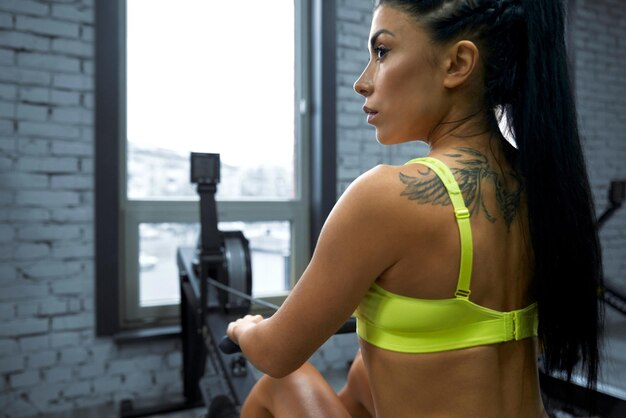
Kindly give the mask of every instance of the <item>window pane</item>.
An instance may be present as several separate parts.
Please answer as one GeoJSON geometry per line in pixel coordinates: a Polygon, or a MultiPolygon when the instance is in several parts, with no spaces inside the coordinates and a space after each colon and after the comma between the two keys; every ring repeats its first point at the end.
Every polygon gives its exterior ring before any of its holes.
{"type": "MultiPolygon", "coordinates": [[[[178,277],[178,270],[176,264],[176,250],[178,246],[195,247],[200,227],[196,224],[164,223],[141,223],[139,227],[140,243],[140,275],[139,298],[141,307],[160,305],[177,304],[180,300],[178,277]]],[[[289,288],[291,255],[290,250],[291,230],[289,222],[219,222],[219,229],[224,231],[231,230],[240,230],[249,241],[251,253],[253,296],[266,296],[286,292],[289,288]]]]}
{"type": "Polygon", "coordinates": [[[189,151],[220,153],[224,171],[223,178],[233,184],[220,188],[219,197],[232,199],[261,198],[291,199],[295,196],[294,165],[295,136],[294,41],[294,0],[218,2],[202,0],[127,0],[127,88],[128,198],[135,198],[196,196],[189,184],[189,151]]]}
{"type": "Polygon", "coordinates": [[[192,247],[196,246],[199,228],[198,224],[162,223],[140,223],[139,228],[139,248],[140,252],[139,259],[139,305],[142,307],[160,305],[178,304],[180,300],[179,282],[176,258],[176,251],[178,246],[192,247]]]}

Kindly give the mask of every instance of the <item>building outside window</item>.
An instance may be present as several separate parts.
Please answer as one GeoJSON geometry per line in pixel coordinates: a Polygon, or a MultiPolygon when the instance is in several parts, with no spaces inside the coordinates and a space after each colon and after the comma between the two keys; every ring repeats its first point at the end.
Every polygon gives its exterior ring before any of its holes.
{"type": "Polygon", "coordinates": [[[307,103],[306,40],[304,35],[303,2],[295,0],[219,2],[200,0],[126,0],[125,13],[125,97],[125,137],[121,146],[126,164],[122,164],[120,214],[124,232],[120,263],[122,267],[123,317],[125,323],[140,324],[175,319],[180,298],[175,254],[177,246],[194,246],[199,232],[199,206],[196,192],[189,180],[189,152],[219,153],[221,160],[221,182],[218,186],[218,216],[221,230],[241,230],[249,240],[252,256],[253,294],[257,296],[285,295],[309,261],[307,165],[303,152],[307,144],[305,108],[307,103]]]}

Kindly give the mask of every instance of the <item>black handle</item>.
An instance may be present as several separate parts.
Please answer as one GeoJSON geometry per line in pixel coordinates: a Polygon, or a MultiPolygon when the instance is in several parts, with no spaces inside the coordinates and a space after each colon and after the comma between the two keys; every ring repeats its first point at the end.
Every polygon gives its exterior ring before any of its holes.
{"type": "Polygon", "coordinates": [[[228,336],[224,336],[221,340],[219,344],[219,347],[222,352],[226,354],[233,354],[238,352],[242,352],[240,346],[234,343],[228,336]]]}

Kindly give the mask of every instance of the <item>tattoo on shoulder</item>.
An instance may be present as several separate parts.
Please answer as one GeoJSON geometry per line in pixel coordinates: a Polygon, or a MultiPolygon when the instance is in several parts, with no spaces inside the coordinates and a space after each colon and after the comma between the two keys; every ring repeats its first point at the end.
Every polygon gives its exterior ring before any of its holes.
{"type": "MultiPolygon", "coordinates": [[[[500,215],[509,229],[520,207],[520,199],[524,188],[521,176],[512,170],[504,174],[513,181],[508,189],[504,187],[501,176],[491,168],[486,157],[477,150],[466,147],[458,147],[455,153],[449,153],[444,155],[455,159],[462,167],[451,169],[458,183],[466,205],[472,216],[477,211],[483,214],[489,222],[495,223],[497,218],[485,205],[482,187],[490,184],[494,187],[500,215]]],[[[451,204],[450,198],[444,185],[436,175],[431,175],[431,170],[426,167],[422,170],[421,166],[418,170],[418,176],[411,176],[400,173],[400,179],[406,186],[401,195],[420,203],[446,206],[451,204]]]]}

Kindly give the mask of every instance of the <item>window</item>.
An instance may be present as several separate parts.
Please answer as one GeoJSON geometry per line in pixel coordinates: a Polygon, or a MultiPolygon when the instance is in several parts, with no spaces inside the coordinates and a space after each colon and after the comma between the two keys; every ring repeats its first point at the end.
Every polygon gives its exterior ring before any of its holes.
{"type": "Polygon", "coordinates": [[[194,246],[198,235],[199,206],[196,193],[189,181],[189,152],[221,153],[222,181],[218,187],[218,216],[221,230],[242,230],[249,240],[252,254],[253,292],[257,296],[284,295],[304,269],[309,257],[309,175],[307,122],[308,82],[307,2],[298,0],[215,2],[197,0],[121,0],[97,7],[98,103],[97,115],[96,212],[105,212],[103,204],[117,207],[116,213],[96,217],[97,301],[116,299],[108,309],[119,312],[118,324],[104,324],[105,319],[98,318],[99,335],[109,330],[177,320],[179,293],[175,252],[177,246],[194,246]],[[106,241],[117,245],[113,255],[105,252],[106,241]],[[119,277],[116,290],[110,282],[119,277]],[[113,55],[119,63],[110,62],[113,55]]]}

